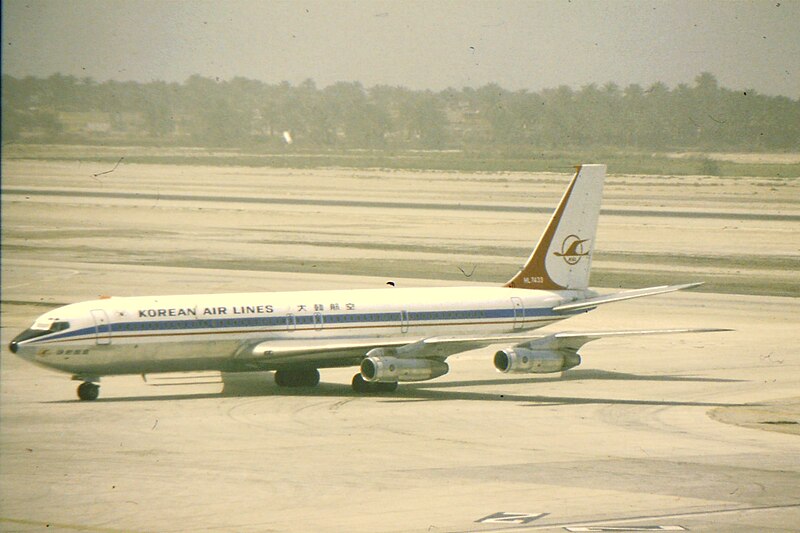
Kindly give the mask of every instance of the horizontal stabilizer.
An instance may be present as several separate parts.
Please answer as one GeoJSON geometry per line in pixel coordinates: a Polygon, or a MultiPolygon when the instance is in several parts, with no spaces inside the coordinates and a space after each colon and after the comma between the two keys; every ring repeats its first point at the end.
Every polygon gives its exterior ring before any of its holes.
{"type": "Polygon", "coordinates": [[[603,304],[637,298],[667,293],[696,287],[702,285],[704,282],[696,282],[687,284],[667,286],[662,286],[645,288],[626,291],[581,300],[557,306],[553,308],[553,312],[566,312],[590,309],[603,304]]]}

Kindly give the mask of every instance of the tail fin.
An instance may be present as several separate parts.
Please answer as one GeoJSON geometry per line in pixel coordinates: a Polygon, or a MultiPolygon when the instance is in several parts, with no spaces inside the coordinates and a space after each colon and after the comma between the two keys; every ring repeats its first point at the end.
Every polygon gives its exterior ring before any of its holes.
{"type": "Polygon", "coordinates": [[[580,166],[550,220],[535,249],[525,265],[505,286],[513,288],[555,290],[588,288],[592,253],[594,246],[606,166],[599,164],[589,164],[580,166]]]}

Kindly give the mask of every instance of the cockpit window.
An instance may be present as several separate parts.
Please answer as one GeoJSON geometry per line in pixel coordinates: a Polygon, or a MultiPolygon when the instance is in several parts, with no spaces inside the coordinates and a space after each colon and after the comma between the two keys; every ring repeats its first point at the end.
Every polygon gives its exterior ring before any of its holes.
{"type": "Polygon", "coordinates": [[[68,329],[69,329],[70,326],[68,322],[62,321],[58,321],[51,324],[49,329],[51,333],[54,332],[62,331],[68,329]]]}
{"type": "Polygon", "coordinates": [[[48,323],[39,321],[13,339],[12,345],[28,340],[69,329],[70,325],[67,321],[56,321],[48,323]]]}
{"type": "Polygon", "coordinates": [[[70,325],[69,322],[63,321],[55,321],[48,323],[36,323],[15,338],[14,342],[20,342],[69,329],[70,325]]]}
{"type": "Polygon", "coordinates": [[[70,328],[69,323],[65,321],[55,321],[51,322],[37,322],[32,325],[29,329],[43,332],[52,333],[62,331],[70,328]]]}
{"type": "Polygon", "coordinates": [[[64,331],[65,329],[69,329],[69,322],[64,322],[57,319],[52,322],[48,320],[48,321],[37,322],[29,328],[36,331],[46,331],[50,333],[54,333],[58,331],[64,331]]]}

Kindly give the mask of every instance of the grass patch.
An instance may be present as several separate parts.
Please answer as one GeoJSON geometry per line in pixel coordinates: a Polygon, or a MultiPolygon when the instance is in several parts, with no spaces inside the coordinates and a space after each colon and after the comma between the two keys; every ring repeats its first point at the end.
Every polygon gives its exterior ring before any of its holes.
{"type": "Polygon", "coordinates": [[[540,151],[516,149],[486,151],[482,150],[425,151],[371,150],[304,151],[282,152],[246,152],[238,150],[208,150],[192,148],[114,147],[104,146],[11,144],[3,148],[3,159],[26,159],[70,161],[92,161],[116,164],[122,156],[127,164],[195,165],[212,166],[234,166],[302,169],[340,167],[364,169],[371,168],[402,170],[424,170],[466,172],[550,172],[570,173],[576,164],[592,162],[607,163],[610,173],[621,174],[669,175],[708,175],[729,177],[800,178],[800,163],[741,163],[711,160],[701,155],[694,157],[678,158],[660,154],[605,150],[567,151],[540,151]]]}

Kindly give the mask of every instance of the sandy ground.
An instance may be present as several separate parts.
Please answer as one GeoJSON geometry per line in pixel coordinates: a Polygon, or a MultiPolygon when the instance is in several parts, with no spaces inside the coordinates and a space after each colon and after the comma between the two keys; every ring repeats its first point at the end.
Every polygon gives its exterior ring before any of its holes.
{"type": "MultiPolygon", "coordinates": [[[[13,256],[35,252],[38,258],[95,263],[179,265],[231,269],[341,273],[395,277],[467,280],[461,271],[474,274],[470,281],[502,282],[514,274],[530,252],[568,180],[570,175],[480,174],[330,170],[290,170],[173,166],[121,165],[115,169],[94,163],[10,161],[3,163],[3,248],[13,256]]],[[[625,176],[610,176],[607,180],[593,272],[593,285],[614,287],[705,280],[709,292],[800,296],[800,280],[796,274],[800,263],[800,180],[625,176]]]]}
{"type": "MultiPolygon", "coordinates": [[[[735,328],[734,332],[686,336],[606,339],[585,346],[583,365],[560,376],[504,376],[491,369],[491,349],[451,357],[452,373],[436,381],[404,385],[392,396],[358,396],[348,388],[354,369],[326,370],[318,389],[287,392],[259,373],[223,383],[218,374],[106,378],[97,403],[77,402],[69,377],[32,366],[4,351],[0,360],[0,528],[4,531],[554,531],[591,526],[684,528],[693,531],[795,531],[800,520],[800,356],[797,351],[800,304],[796,291],[800,241],[797,184],[756,179],[610,177],[600,227],[597,278],[642,281],[706,279],[714,292],[681,293],[615,304],[559,325],[562,331],[692,326],[735,328]]],[[[315,172],[223,168],[124,166],[109,174],[97,164],[3,162],[2,344],[51,306],[106,295],[308,289],[383,286],[388,276],[406,287],[505,280],[523,262],[569,178],[565,175],[472,175],[334,170],[315,172]],[[152,192],[197,197],[167,200],[143,196],[152,192]],[[471,206],[464,209],[430,209],[431,203],[471,206]],[[255,196],[272,199],[263,204],[235,200],[255,196]],[[496,207],[539,207],[543,211],[503,210],[496,207]],[[391,208],[369,205],[388,201],[408,204],[391,208]],[[70,190],[74,196],[56,196],[54,190],[70,190]]]]}

